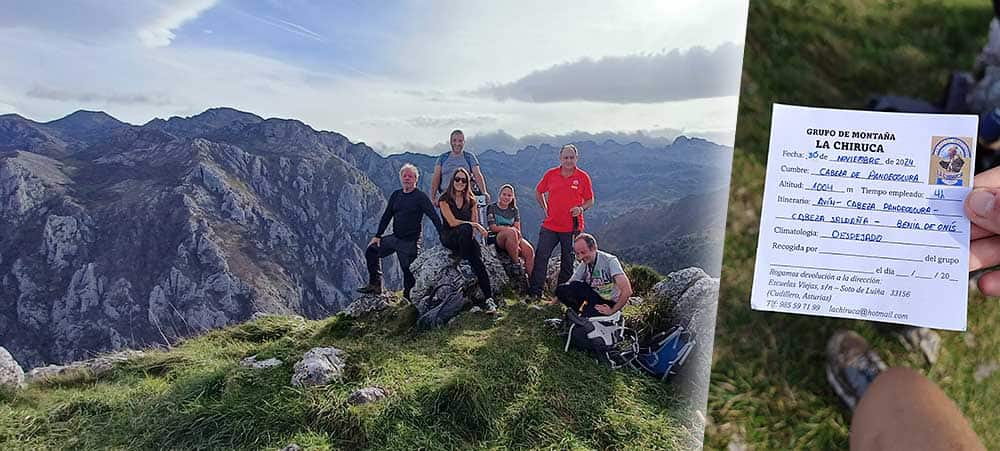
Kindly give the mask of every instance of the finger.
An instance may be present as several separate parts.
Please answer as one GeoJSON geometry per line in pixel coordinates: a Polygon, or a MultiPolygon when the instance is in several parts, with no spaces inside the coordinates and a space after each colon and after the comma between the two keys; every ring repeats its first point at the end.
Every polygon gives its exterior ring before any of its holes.
{"type": "Polygon", "coordinates": [[[990,231],[982,228],[977,225],[973,223],[970,230],[971,234],[970,240],[974,241],[984,237],[987,237],[992,235],[996,235],[996,233],[990,231]]]}
{"type": "Polygon", "coordinates": [[[1000,236],[994,236],[992,237],[975,240],[970,243],[969,271],[973,271],[994,266],[1000,264],[1000,236]]]}
{"type": "Polygon", "coordinates": [[[986,296],[1000,296],[1000,271],[994,271],[985,274],[980,277],[978,283],[979,290],[986,296]]]}
{"type": "MultiPolygon", "coordinates": [[[[1000,189],[994,188],[976,188],[966,198],[964,204],[965,215],[979,228],[994,234],[1000,233],[1000,202],[998,202],[998,195],[1000,195],[1000,189]]],[[[982,231],[978,231],[978,235],[985,236],[982,231]]],[[[973,239],[977,239],[974,235],[973,239]]]]}
{"type": "Polygon", "coordinates": [[[978,188],[1000,188],[1000,166],[983,172],[974,176],[974,186],[978,188]]]}

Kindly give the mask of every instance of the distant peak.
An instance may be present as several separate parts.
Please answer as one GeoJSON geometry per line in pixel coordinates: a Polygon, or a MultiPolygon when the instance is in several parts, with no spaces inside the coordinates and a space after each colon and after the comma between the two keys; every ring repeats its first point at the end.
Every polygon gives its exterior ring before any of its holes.
{"type": "Polygon", "coordinates": [[[102,111],[78,110],[70,114],[61,118],[45,123],[47,125],[70,125],[75,126],[98,125],[106,124],[110,123],[115,124],[123,124],[122,122],[106,113],[102,111]]]}
{"type": "Polygon", "coordinates": [[[231,122],[256,123],[264,120],[261,117],[251,113],[242,111],[229,107],[215,107],[207,110],[189,119],[206,119],[214,121],[221,120],[231,122]]]}
{"type": "Polygon", "coordinates": [[[16,113],[8,113],[0,115],[0,119],[10,119],[23,120],[27,120],[26,118],[16,113]]]}

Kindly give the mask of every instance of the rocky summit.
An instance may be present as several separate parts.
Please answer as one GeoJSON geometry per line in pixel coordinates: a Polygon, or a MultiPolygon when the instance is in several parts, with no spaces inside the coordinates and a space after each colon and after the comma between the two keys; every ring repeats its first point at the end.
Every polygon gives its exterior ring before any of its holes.
{"type": "MultiPolygon", "coordinates": [[[[105,351],[173,344],[183,337],[246,320],[256,312],[297,314],[316,319],[341,311],[356,299],[352,291],[367,281],[363,253],[392,190],[398,188],[397,170],[405,161],[421,167],[420,189],[429,190],[433,156],[410,154],[383,157],[367,146],[334,132],[318,131],[299,121],[263,117],[227,108],[214,108],[192,117],[155,119],[143,125],[129,125],[101,112],[80,111],[55,121],[40,123],[11,113],[0,118],[0,342],[25,369],[84,359],[105,351]]],[[[724,189],[731,149],[698,139],[678,138],[672,146],[651,150],[636,144],[581,142],[581,165],[593,175],[598,205],[588,216],[589,231],[613,230],[620,221],[647,217],[630,212],[724,189]]],[[[533,240],[542,214],[529,193],[544,170],[555,165],[558,142],[525,148],[514,155],[489,151],[479,155],[492,190],[506,181],[517,185],[526,236],[533,240]]],[[[700,230],[720,225],[719,248],[724,210],[690,212],[701,219],[700,230]]],[[[402,281],[394,258],[385,259],[386,287],[398,289],[402,281]]],[[[694,265],[706,267],[699,254],[678,262],[676,253],[663,272],[694,265]]],[[[438,245],[437,235],[425,220],[425,246],[438,245]]],[[[675,240],[684,232],[673,228],[668,236],[650,236],[651,241],[675,240]]]]}

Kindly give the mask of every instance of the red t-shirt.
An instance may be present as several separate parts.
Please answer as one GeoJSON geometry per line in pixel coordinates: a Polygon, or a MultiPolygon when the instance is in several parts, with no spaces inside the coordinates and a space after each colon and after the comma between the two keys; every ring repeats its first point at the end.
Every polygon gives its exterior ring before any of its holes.
{"type": "MultiPolygon", "coordinates": [[[[577,167],[571,175],[567,177],[561,176],[561,167],[556,167],[546,171],[536,188],[537,193],[548,193],[547,203],[548,207],[547,215],[542,224],[544,228],[554,232],[573,232],[572,216],[569,210],[580,205],[594,197],[590,177],[586,172],[577,167]]],[[[582,232],[584,225],[582,214],[579,218],[579,228],[582,232]]]]}

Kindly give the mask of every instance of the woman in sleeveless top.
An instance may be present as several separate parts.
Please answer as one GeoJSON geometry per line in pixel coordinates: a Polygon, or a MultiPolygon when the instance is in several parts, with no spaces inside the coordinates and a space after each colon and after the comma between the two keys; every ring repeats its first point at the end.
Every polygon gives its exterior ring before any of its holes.
{"type": "Polygon", "coordinates": [[[464,168],[457,168],[454,172],[447,188],[438,200],[443,219],[441,241],[443,245],[468,261],[478,281],[479,286],[486,300],[481,307],[488,313],[496,313],[496,308],[488,274],[482,259],[480,246],[473,234],[477,232],[482,236],[486,237],[487,231],[478,221],[478,214],[475,197],[469,189],[470,173],[464,168]]]}
{"type": "Polygon", "coordinates": [[[529,277],[532,271],[534,260],[534,250],[531,245],[522,235],[519,213],[516,204],[516,199],[513,185],[505,184],[500,189],[498,196],[498,202],[491,204],[487,209],[487,223],[491,234],[494,238],[496,247],[506,252],[515,263],[520,261],[529,277]]]}

